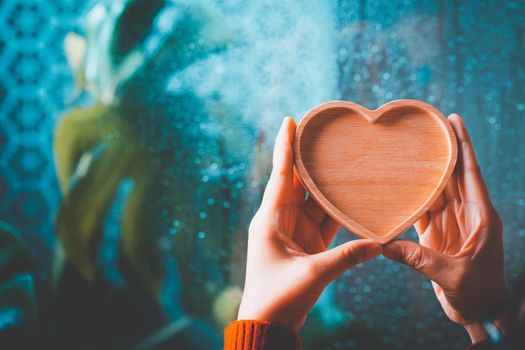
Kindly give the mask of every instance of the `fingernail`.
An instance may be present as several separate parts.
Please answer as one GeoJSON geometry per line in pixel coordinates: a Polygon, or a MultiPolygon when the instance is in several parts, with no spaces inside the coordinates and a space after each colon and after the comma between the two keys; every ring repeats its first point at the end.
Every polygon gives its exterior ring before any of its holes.
{"type": "Polygon", "coordinates": [[[400,245],[396,242],[394,241],[383,246],[383,255],[388,258],[391,259],[395,259],[401,256],[402,253],[400,245]]]}
{"type": "Polygon", "coordinates": [[[375,244],[368,249],[367,250],[367,259],[370,259],[383,253],[383,246],[380,244],[375,244]]]}

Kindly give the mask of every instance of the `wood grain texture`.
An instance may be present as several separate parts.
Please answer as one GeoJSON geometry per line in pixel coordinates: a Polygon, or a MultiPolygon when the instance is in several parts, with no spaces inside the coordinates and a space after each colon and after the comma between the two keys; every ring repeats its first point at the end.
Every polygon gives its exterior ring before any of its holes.
{"type": "Polygon", "coordinates": [[[375,110],[369,110],[355,103],[343,101],[333,101],[322,104],[309,111],[302,120],[297,129],[294,145],[295,164],[300,178],[309,193],[326,211],[329,215],[349,230],[361,237],[373,239],[380,243],[387,243],[406,231],[431,205],[443,190],[454,168],[457,156],[457,147],[455,135],[448,121],[439,111],[430,105],[416,100],[398,100],[386,104],[375,110]]]}

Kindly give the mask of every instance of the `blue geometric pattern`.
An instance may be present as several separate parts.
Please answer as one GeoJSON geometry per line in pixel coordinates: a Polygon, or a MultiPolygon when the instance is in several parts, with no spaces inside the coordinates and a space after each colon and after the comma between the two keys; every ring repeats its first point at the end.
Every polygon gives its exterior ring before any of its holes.
{"type": "Polygon", "coordinates": [[[26,0],[22,1],[0,1],[0,121],[0,219],[10,223],[22,232],[30,250],[41,261],[42,273],[50,258],[50,250],[54,243],[53,220],[59,198],[59,194],[54,171],[52,147],[54,125],[62,113],[73,90],[73,80],[63,53],[63,39],[65,34],[72,30],[78,30],[78,17],[84,10],[85,2],[78,1],[49,2],[26,0]]]}

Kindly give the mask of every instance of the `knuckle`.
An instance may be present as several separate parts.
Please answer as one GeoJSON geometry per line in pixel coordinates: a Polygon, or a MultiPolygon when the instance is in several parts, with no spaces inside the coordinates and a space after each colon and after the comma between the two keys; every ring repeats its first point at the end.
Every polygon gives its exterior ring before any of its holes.
{"type": "Polygon", "coordinates": [[[414,268],[418,270],[422,270],[426,268],[427,263],[423,249],[420,247],[418,247],[408,254],[406,259],[408,264],[414,268]]]}
{"type": "Polygon", "coordinates": [[[342,259],[347,262],[348,266],[354,266],[358,264],[361,260],[359,254],[359,252],[351,245],[347,245],[341,249],[341,251],[342,259]]]}

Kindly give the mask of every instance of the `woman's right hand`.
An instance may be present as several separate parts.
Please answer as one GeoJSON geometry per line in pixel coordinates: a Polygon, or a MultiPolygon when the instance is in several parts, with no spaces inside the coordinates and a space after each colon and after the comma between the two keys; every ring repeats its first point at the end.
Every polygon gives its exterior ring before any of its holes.
{"type": "Polygon", "coordinates": [[[247,269],[244,292],[238,316],[238,320],[250,320],[269,321],[289,327],[297,332],[302,326],[308,313],[321,294],[324,288],[334,279],[354,266],[381,254],[382,246],[374,241],[362,239],[350,241],[333,248],[329,248],[339,227],[311,197],[306,198],[305,191],[294,172],[292,145],[296,126],[292,118],[285,118],[275,144],[273,159],[273,168],[260,208],[251,222],[248,243],[247,269]]]}

